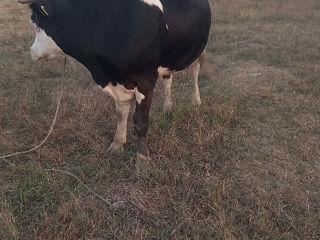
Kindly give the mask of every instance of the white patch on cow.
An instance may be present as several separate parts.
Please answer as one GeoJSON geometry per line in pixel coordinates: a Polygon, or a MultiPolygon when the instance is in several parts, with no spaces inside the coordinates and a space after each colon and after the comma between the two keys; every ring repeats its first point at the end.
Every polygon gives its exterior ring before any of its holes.
{"type": "Polygon", "coordinates": [[[161,2],[159,1],[161,0],[141,0],[141,1],[146,3],[147,4],[151,6],[153,5],[156,6],[163,12],[163,6],[161,2]]]}
{"type": "Polygon", "coordinates": [[[39,28],[34,24],[34,26],[36,30],[36,37],[34,42],[30,49],[32,59],[34,60],[49,59],[56,58],[54,57],[61,56],[66,56],[63,52],[57,45],[52,38],[47,35],[44,30],[43,30],[39,28]]]}
{"type": "Polygon", "coordinates": [[[102,90],[104,91],[110,95],[116,102],[122,103],[126,103],[131,101],[135,99],[135,90],[131,90],[127,89],[122,85],[120,84],[116,84],[118,85],[114,86],[110,83],[102,90]]]}
{"type": "Polygon", "coordinates": [[[136,88],[134,88],[136,99],[136,100],[138,104],[141,104],[142,100],[146,99],[145,98],[145,95],[144,95],[138,91],[138,90],[137,86],[136,88]]]}
{"type": "Polygon", "coordinates": [[[160,76],[165,76],[170,75],[174,72],[172,71],[168,68],[167,68],[160,66],[159,65],[158,69],[157,69],[160,76]]]}
{"type": "Polygon", "coordinates": [[[119,84],[115,86],[113,86],[110,82],[104,89],[103,87],[103,91],[108,93],[116,102],[121,103],[126,103],[130,102],[135,99],[139,105],[145,99],[145,95],[144,95],[138,91],[137,87],[132,90],[126,89],[123,85],[119,84]]]}

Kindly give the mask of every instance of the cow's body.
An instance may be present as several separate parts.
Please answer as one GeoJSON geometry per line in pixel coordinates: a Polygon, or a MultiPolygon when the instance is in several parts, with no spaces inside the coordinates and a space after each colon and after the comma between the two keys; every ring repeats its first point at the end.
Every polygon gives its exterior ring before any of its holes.
{"type": "MultiPolygon", "coordinates": [[[[96,83],[100,86],[115,99],[117,112],[119,117],[118,126],[115,138],[109,150],[116,151],[121,149],[125,141],[126,124],[130,103],[135,99],[137,103],[134,119],[136,129],[139,139],[137,166],[147,161],[148,152],[146,142],[146,135],[148,128],[148,118],[155,82],[160,75],[170,79],[171,74],[187,67],[198,59],[206,46],[211,20],[210,8],[207,0],[18,0],[23,3],[29,3],[32,10],[32,19],[38,29],[37,38],[31,50],[33,59],[50,58],[62,53],[71,56],[87,67],[96,83]],[[44,39],[46,34],[51,51],[41,54],[39,53],[40,37],[44,39]]],[[[195,62],[197,69],[199,64],[195,62]]]]}

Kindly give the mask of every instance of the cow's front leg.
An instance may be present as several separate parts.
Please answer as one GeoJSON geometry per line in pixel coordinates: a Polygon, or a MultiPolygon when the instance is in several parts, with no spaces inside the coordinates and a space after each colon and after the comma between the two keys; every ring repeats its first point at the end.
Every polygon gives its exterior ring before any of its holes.
{"type": "Polygon", "coordinates": [[[137,158],[136,167],[137,173],[140,173],[145,171],[148,166],[149,162],[149,153],[147,143],[147,133],[149,125],[149,114],[152,101],[153,89],[153,87],[143,92],[144,98],[136,101],[136,110],[134,116],[134,122],[135,128],[138,138],[138,143],[137,158]]]}
{"type": "Polygon", "coordinates": [[[114,139],[107,151],[113,153],[117,153],[123,150],[123,146],[126,142],[127,126],[127,121],[129,113],[130,107],[130,103],[128,102],[123,103],[116,101],[115,102],[116,110],[116,114],[118,122],[117,124],[117,128],[114,139]]]}

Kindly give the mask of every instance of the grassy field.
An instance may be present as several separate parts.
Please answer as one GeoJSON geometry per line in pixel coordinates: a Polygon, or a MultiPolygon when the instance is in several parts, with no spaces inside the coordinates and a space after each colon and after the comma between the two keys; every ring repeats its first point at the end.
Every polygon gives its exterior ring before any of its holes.
{"type": "Polygon", "coordinates": [[[32,148],[45,137],[51,125],[60,88],[64,88],[61,108],[53,134],[45,145],[36,152],[9,159],[16,167],[0,162],[0,239],[37,239],[41,240],[58,239],[223,239],[230,240],[247,239],[312,240],[320,239],[320,0],[213,0],[213,24],[208,49],[213,69],[211,78],[201,76],[200,85],[203,104],[197,108],[189,105],[192,83],[187,73],[178,74],[174,83],[174,113],[167,115],[162,114],[163,86],[159,80],[152,109],[149,136],[152,167],[148,176],[136,177],[135,172],[135,154],[137,141],[131,119],[129,123],[128,143],[121,154],[114,156],[105,153],[116,129],[113,102],[96,87],[87,71],[70,58],[64,74],[63,62],[35,63],[30,60],[29,49],[35,35],[29,21],[29,10],[11,0],[0,0],[0,155],[32,148]],[[72,172],[97,192],[112,202],[122,201],[122,207],[113,211],[87,191],[74,179],[59,173],[45,172],[43,168],[55,168],[72,172]]]}

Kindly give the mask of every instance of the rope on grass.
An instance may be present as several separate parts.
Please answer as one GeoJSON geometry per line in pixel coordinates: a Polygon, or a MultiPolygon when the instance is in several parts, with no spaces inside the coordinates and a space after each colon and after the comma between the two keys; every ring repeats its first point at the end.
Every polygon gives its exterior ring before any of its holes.
{"type": "Polygon", "coordinates": [[[28,150],[23,151],[10,154],[4,156],[0,156],[0,160],[1,159],[7,163],[11,166],[15,166],[13,163],[9,162],[6,160],[4,159],[12,157],[29,153],[35,151],[44,145],[46,141],[47,141],[49,137],[52,133],[54,128],[55,122],[56,124],[57,117],[60,107],[62,94],[62,90],[61,89],[59,96],[59,97],[55,114],[51,127],[47,135],[41,143],[34,147],[28,150]]]}
{"type": "MultiPolygon", "coordinates": [[[[56,172],[61,173],[65,175],[67,175],[75,179],[86,189],[96,197],[104,203],[108,205],[108,207],[115,210],[118,209],[124,208],[124,204],[122,201],[116,202],[113,204],[109,201],[97,193],[93,190],[80,179],[80,178],[73,174],[69,172],[62,170],[52,168],[50,169],[42,169],[43,171],[50,172],[56,172]]],[[[50,129],[47,135],[42,142],[33,148],[32,148],[28,150],[14,153],[3,156],[0,156],[0,159],[12,167],[15,167],[15,164],[8,161],[5,159],[12,157],[29,153],[35,151],[44,145],[47,140],[52,133],[55,125],[60,107],[62,94],[62,90],[61,89],[59,96],[56,110],[52,124],[50,129]]]]}
{"type": "Polygon", "coordinates": [[[117,203],[113,204],[109,201],[94,191],[80,179],[80,178],[73,174],[69,172],[63,170],[52,168],[50,169],[43,169],[43,171],[50,172],[56,172],[64,174],[69,176],[75,179],[86,189],[96,197],[106,204],[112,209],[114,209],[115,208],[117,203]]]}

